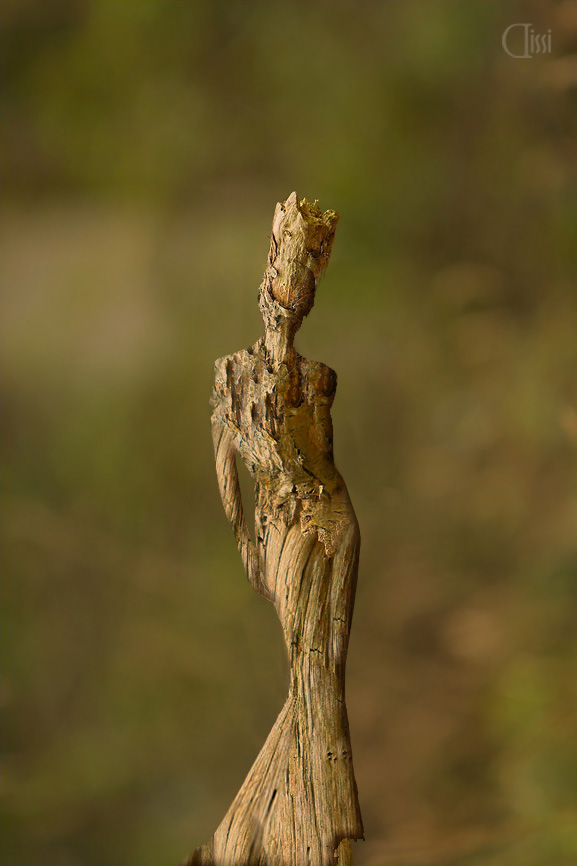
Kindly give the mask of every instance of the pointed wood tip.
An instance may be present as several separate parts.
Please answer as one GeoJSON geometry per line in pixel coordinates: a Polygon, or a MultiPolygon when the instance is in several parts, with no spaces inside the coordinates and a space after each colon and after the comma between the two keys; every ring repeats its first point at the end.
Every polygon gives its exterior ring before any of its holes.
{"type": "Polygon", "coordinates": [[[278,203],[277,207],[285,214],[289,214],[292,212],[301,216],[305,224],[312,226],[324,225],[328,229],[334,230],[339,219],[339,214],[333,209],[322,210],[317,199],[310,203],[306,198],[299,198],[297,192],[293,191],[284,202],[278,203]]]}

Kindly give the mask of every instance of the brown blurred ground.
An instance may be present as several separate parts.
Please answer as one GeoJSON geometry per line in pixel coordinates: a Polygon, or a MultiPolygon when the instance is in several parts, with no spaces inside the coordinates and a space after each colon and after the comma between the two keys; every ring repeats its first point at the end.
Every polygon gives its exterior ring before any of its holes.
{"type": "Polygon", "coordinates": [[[247,584],[218,499],[210,442],[208,402],[214,358],[253,343],[262,329],[256,302],[274,204],[294,190],[342,214],[332,261],[298,348],[338,370],[339,388],[334,410],[336,456],[358,512],[363,534],[362,562],[348,672],[348,704],[367,841],[354,846],[358,866],[575,866],[577,859],[575,712],[575,601],[577,589],[576,196],[577,3],[251,2],[2,0],[2,389],[3,393],[2,860],[4,866],[170,866],[213,833],[283,704],[287,674],[275,612],[247,584]],[[504,54],[500,35],[510,23],[527,21],[552,34],[553,55],[521,61],[504,54]]]}

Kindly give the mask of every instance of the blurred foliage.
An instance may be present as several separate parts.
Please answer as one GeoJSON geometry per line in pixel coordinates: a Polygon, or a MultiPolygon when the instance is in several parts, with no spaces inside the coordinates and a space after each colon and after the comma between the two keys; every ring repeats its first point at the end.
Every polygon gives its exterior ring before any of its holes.
{"type": "Polygon", "coordinates": [[[3,139],[2,180],[3,597],[2,602],[2,859],[5,866],[154,866],[178,862],[216,828],[277,715],[286,691],[286,664],[277,617],[247,584],[217,496],[208,419],[213,360],[253,342],[262,331],[256,301],[274,204],[294,190],[342,213],[331,264],[298,344],[303,353],[331,364],[340,376],[334,412],[336,457],[357,509],[363,533],[362,562],[348,673],[348,704],[367,841],[354,846],[358,866],[573,866],[577,860],[575,709],[576,483],[577,2],[283,2],[195,2],[184,0],[3,0],[0,6],[3,139]],[[526,61],[509,58],[500,44],[505,26],[523,20],[552,33],[553,53],[526,61]]]}

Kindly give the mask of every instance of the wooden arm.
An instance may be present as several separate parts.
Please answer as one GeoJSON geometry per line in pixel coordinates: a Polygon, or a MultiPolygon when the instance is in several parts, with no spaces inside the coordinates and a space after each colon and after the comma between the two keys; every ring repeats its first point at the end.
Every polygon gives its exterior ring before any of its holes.
{"type": "Polygon", "coordinates": [[[212,427],[218,485],[225,513],[232,527],[247,577],[256,592],[272,601],[272,596],[263,583],[258,554],[257,550],[250,536],[244,513],[232,434],[222,423],[214,421],[212,427]]]}

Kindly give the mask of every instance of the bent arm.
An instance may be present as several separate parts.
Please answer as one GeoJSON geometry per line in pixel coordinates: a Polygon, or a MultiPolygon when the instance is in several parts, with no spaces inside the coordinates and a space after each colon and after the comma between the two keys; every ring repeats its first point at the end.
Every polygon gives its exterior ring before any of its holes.
{"type": "Polygon", "coordinates": [[[212,429],[218,483],[224,510],[233,530],[248,580],[256,591],[270,600],[271,596],[263,583],[257,550],[250,536],[244,514],[232,435],[230,431],[220,422],[213,420],[212,429]]]}

